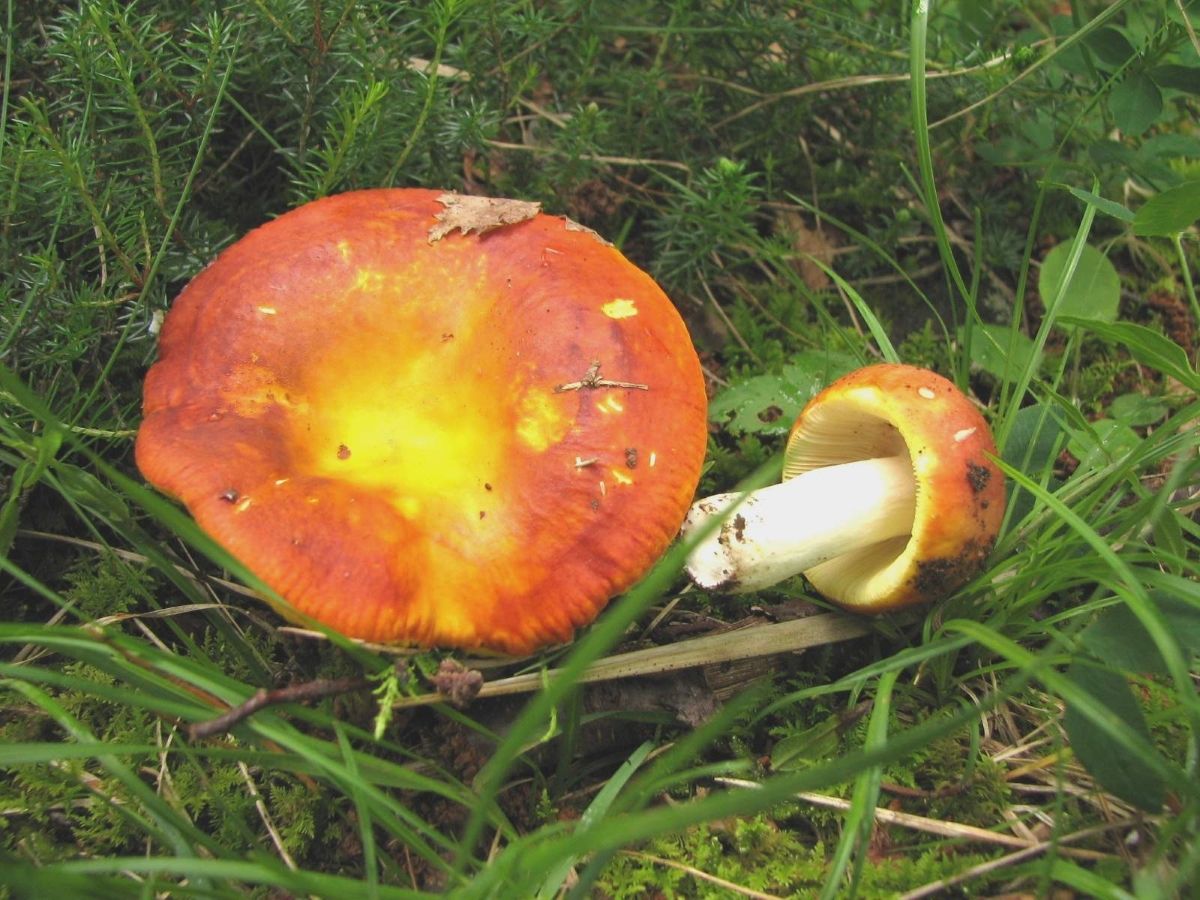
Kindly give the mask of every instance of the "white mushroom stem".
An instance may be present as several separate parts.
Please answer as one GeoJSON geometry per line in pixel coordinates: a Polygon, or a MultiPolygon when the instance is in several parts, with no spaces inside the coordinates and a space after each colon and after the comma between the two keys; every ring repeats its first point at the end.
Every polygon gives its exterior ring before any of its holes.
{"type": "Polygon", "coordinates": [[[910,461],[906,454],[818,468],[758,491],[720,494],[696,502],[681,527],[684,538],[714,518],[719,518],[744,495],[746,499],[689,556],[686,570],[699,587],[741,592],[765,588],[837,556],[891,538],[910,534],[914,518],[915,481],[910,461]]]}

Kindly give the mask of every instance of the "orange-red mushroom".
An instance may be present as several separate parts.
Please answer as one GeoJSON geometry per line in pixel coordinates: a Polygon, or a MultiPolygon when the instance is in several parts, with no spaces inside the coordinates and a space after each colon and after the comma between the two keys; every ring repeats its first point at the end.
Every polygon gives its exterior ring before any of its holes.
{"type": "Polygon", "coordinates": [[[689,555],[688,573],[701,587],[734,591],[758,590],[802,572],[831,601],[856,612],[881,612],[935,599],[959,586],[981,567],[993,545],[1003,516],[1004,486],[991,433],[982,415],[954,385],[935,373],[905,365],[881,364],[855,371],[833,383],[809,402],[793,426],[785,453],[784,482],[754,492],[719,495],[696,502],[684,525],[686,535],[718,515],[727,519],[689,555]]]}
{"type": "Polygon", "coordinates": [[[384,189],[349,193],[312,202],[261,227],[225,251],[183,290],[162,326],[159,359],[147,374],[136,461],[148,481],[183,502],[199,525],[298,611],[348,636],[384,642],[522,652],[567,638],[648,569],[674,537],[694,492],[705,452],[705,393],[698,359],[675,307],[650,278],[594,234],[564,219],[540,214],[536,205],[417,190],[384,189]]]}

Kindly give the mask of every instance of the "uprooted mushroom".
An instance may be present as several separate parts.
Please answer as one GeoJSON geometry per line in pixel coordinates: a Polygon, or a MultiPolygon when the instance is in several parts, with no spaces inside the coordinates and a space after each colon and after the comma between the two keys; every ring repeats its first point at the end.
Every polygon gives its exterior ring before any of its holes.
{"type": "Polygon", "coordinates": [[[687,537],[718,516],[725,520],[689,555],[688,572],[699,587],[736,592],[758,590],[802,572],[819,592],[841,606],[859,612],[879,612],[931,600],[959,586],[981,566],[993,546],[1003,515],[1005,494],[991,433],[982,415],[952,383],[934,373],[910,366],[880,363],[841,378],[812,399],[798,417],[786,445],[783,482],[746,494],[735,492],[702,499],[691,508],[682,531],[687,537]]]}

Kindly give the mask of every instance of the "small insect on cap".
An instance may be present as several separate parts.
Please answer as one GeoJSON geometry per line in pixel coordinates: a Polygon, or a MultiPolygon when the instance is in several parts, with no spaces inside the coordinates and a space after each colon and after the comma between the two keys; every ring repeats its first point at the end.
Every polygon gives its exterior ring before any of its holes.
{"type": "Polygon", "coordinates": [[[697,483],[706,445],[705,395],[699,362],[676,309],[652,280],[592,232],[526,203],[407,189],[346,193],[309,203],[259,228],[226,250],[185,288],[163,323],[159,359],[148,373],[135,458],[147,480],[184,503],[198,524],[300,613],[351,637],[383,642],[521,652],[565,639],[653,565],[677,532],[697,483]]]}
{"type": "Polygon", "coordinates": [[[804,572],[819,592],[842,606],[860,612],[879,612],[937,599],[961,585],[980,568],[992,548],[1003,517],[1005,498],[1002,474],[992,458],[997,453],[988,424],[970,400],[949,381],[935,373],[908,365],[878,364],[855,371],[831,384],[808,403],[793,427],[785,453],[784,480],[829,465],[907,454],[915,484],[915,511],[910,533],[835,557],[804,572]]]}

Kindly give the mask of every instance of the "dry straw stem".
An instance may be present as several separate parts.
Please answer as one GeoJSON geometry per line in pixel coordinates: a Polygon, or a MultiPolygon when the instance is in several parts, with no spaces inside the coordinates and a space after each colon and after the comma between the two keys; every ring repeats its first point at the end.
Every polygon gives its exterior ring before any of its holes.
{"type": "MultiPolygon", "coordinates": [[[[876,84],[908,82],[912,77],[907,73],[890,74],[856,75],[807,84],[769,95],[714,124],[711,129],[717,131],[764,107],[782,100],[810,94],[852,89],[876,84]]],[[[926,79],[960,77],[1009,64],[1010,58],[1004,54],[976,65],[938,72],[927,72],[926,79]]],[[[1047,43],[1041,40],[1038,44],[1047,43]]]]}
{"type": "MultiPolygon", "coordinates": [[[[80,538],[29,529],[18,529],[17,536],[59,542],[94,550],[103,553],[110,553],[123,560],[141,564],[149,564],[149,559],[145,555],[80,538]]],[[[208,576],[200,576],[183,565],[176,565],[176,570],[190,580],[200,583],[211,583],[230,591],[250,598],[261,599],[261,594],[240,584],[224,579],[208,576]]],[[[137,614],[147,618],[147,613],[137,614]]],[[[163,610],[159,614],[168,614],[163,610]]]]}
{"type": "Polygon", "coordinates": [[[712,884],[742,896],[753,898],[757,900],[784,900],[779,895],[771,894],[748,888],[680,862],[633,850],[621,850],[620,855],[649,862],[653,864],[675,869],[686,873],[692,877],[712,884]]]}
{"type": "Polygon", "coordinates": [[[1135,827],[1140,823],[1140,819],[1127,819],[1079,831],[1055,840],[1044,841],[1003,856],[972,867],[947,878],[941,879],[899,896],[896,900],[916,900],[941,894],[946,889],[997,870],[1005,868],[1035,857],[1052,848],[1063,854],[1068,850],[1061,845],[1126,827],[1135,827]]]}
{"type": "Polygon", "coordinates": [[[285,865],[291,870],[295,871],[299,868],[288,851],[282,837],[275,826],[269,811],[247,765],[242,761],[238,761],[237,765],[247,786],[248,793],[253,798],[255,807],[264,826],[267,830],[273,845],[285,865]]]}
{"type": "MultiPolygon", "coordinates": [[[[872,812],[876,822],[899,826],[945,837],[1017,848],[1027,850],[1040,845],[1023,838],[970,825],[931,818],[877,807],[872,812]]],[[[852,806],[850,800],[808,792],[801,792],[794,795],[798,799],[817,806],[844,811],[850,810],[852,806]]],[[[1060,847],[1061,854],[1089,860],[1108,859],[1110,855],[1094,851],[1060,847]]],[[[717,777],[716,781],[727,786],[741,788],[758,788],[762,786],[756,782],[727,777],[717,777]]],[[[1045,842],[1044,846],[1049,846],[1056,842],[1045,842]]]]}
{"type": "MultiPolygon", "coordinates": [[[[666,645],[618,654],[602,659],[584,671],[577,681],[587,683],[669,672],[713,664],[773,655],[851,639],[869,633],[866,625],[860,621],[840,614],[823,614],[791,621],[754,626],[666,645]]],[[[561,668],[498,679],[485,683],[476,697],[482,698],[538,691],[562,672],[561,668]]],[[[445,698],[438,692],[398,699],[395,708],[405,708],[443,702],[445,698]]]]}
{"type": "MultiPolygon", "coordinates": [[[[597,163],[634,167],[662,166],[688,172],[692,171],[690,166],[673,160],[604,155],[588,153],[580,153],[578,158],[597,163]]],[[[555,148],[536,145],[507,142],[496,140],[487,140],[488,146],[502,150],[530,152],[537,154],[567,156],[566,152],[555,148]]]]}

